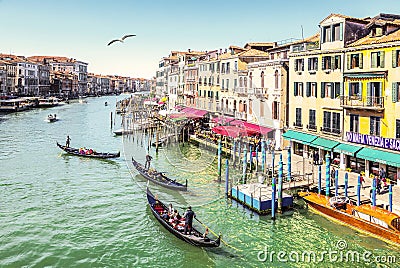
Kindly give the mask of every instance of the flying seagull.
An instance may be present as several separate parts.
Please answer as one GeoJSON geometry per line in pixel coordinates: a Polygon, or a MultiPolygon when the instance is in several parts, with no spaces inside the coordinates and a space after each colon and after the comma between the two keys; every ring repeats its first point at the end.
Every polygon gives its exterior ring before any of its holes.
{"type": "Polygon", "coordinates": [[[107,46],[111,45],[113,43],[118,41],[123,43],[126,38],[135,36],[137,35],[129,34],[131,35],[126,35],[124,36],[120,39],[115,39],[109,42],[107,46]]]}

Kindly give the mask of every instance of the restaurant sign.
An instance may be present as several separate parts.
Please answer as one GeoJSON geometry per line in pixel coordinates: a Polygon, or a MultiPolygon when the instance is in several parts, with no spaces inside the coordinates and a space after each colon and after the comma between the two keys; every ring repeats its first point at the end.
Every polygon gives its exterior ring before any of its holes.
{"type": "Polygon", "coordinates": [[[349,142],[366,145],[388,149],[393,150],[400,151],[400,140],[389,138],[385,138],[377,136],[370,135],[351,132],[346,132],[347,141],[349,142]]]}

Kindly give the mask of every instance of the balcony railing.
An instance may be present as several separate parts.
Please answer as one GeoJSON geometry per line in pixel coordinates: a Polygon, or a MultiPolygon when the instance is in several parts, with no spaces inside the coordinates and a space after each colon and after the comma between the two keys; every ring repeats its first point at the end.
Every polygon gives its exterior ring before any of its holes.
{"type": "Polygon", "coordinates": [[[360,96],[340,96],[340,104],[342,107],[349,108],[359,108],[378,109],[384,109],[384,97],[361,96],[360,96]]]}
{"type": "Polygon", "coordinates": [[[195,82],[197,79],[194,77],[186,77],[186,82],[195,82]]]}
{"type": "Polygon", "coordinates": [[[293,126],[297,128],[302,128],[303,126],[304,125],[300,122],[293,122],[293,126]]]}
{"type": "Polygon", "coordinates": [[[235,111],[235,118],[245,120],[247,120],[247,113],[245,112],[241,112],[235,111]]]}
{"type": "Polygon", "coordinates": [[[245,87],[235,87],[233,91],[235,92],[233,93],[242,94],[247,94],[247,88],[245,87]]]}
{"type": "Polygon", "coordinates": [[[336,128],[326,127],[322,127],[320,128],[321,132],[322,132],[330,134],[337,134],[337,135],[341,134],[341,130],[336,128]]]}
{"type": "Polygon", "coordinates": [[[317,130],[317,126],[314,124],[311,124],[307,125],[307,127],[308,130],[316,131],[317,130]]]}

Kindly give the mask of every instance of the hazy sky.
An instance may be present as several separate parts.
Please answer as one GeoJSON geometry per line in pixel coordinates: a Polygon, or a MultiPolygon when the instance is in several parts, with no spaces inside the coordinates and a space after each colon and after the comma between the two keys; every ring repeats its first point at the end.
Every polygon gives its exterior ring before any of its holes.
{"type": "Polygon", "coordinates": [[[263,42],[278,41],[290,38],[302,38],[302,25],[305,37],[315,34],[318,30],[318,23],[331,13],[338,13],[355,17],[372,17],[380,13],[400,14],[400,0],[305,0],[301,1],[265,0],[231,0],[227,1],[209,0],[196,1],[190,0],[112,0],[0,0],[0,53],[9,53],[26,56],[39,55],[50,55],[71,57],[89,63],[88,71],[100,74],[115,74],[134,77],[150,78],[154,76],[160,59],[172,50],[185,50],[189,49],[202,51],[229,47],[231,45],[243,46],[248,42],[263,42]],[[119,38],[125,34],[137,34],[135,38],[127,39],[125,43],[115,43],[107,48],[107,43],[114,38],[119,38]]]}

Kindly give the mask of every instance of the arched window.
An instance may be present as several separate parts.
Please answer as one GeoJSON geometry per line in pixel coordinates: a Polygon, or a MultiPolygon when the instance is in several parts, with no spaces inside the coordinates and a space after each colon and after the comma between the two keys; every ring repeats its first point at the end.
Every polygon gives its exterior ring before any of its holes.
{"type": "Polygon", "coordinates": [[[237,110],[236,105],[237,107],[237,102],[238,101],[234,100],[233,105],[233,110],[236,111],[237,110]]]}
{"type": "Polygon", "coordinates": [[[264,88],[264,71],[262,71],[261,74],[261,88],[264,88]]]}
{"type": "Polygon", "coordinates": [[[247,105],[245,100],[243,103],[243,112],[247,113],[247,105]]]}
{"type": "Polygon", "coordinates": [[[239,102],[239,112],[243,112],[243,104],[241,99],[239,102]]]}
{"type": "Polygon", "coordinates": [[[276,70],[274,75],[275,77],[275,89],[278,89],[279,87],[279,74],[278,70],[276,70]]]}
{"type": "Polygon", "coordinates": [[[252,72],[250,72],[249,79],[249,88],[252,88],[252,72]]]}
{"type": "Polygon", "coordinates": [[[208,84],[207,83],[207,79],[208,78],[204,77],[204,85],[208,84]]]}
{"type": "MultiPolygon", "coordinates": [[[[244,78],[240,77],[239,82],[239,87],[243,87],[243,79],[244,78]]],[[[400,53],[399,52],[399,54],[400,54],[400,53]]]]}
{"type": "Polygon", "coordinates": [[[199,84],[201,85],[202,84],[202,80],[200,76],[199,78],[199,84]]]}
{"type": "Polygon", "coordinates": [[[247,77],[244,77],[244,87],[247,88],[247,77]]]}

